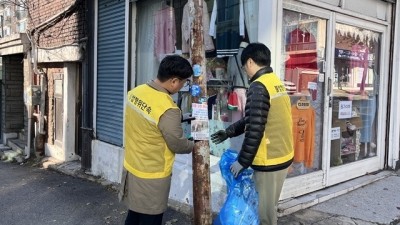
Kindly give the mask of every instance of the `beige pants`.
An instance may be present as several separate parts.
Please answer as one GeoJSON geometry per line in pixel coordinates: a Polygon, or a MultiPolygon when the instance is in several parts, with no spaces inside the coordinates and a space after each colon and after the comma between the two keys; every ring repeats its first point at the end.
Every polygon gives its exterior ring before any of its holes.
{"type": "Polygon", "coordinates": [[[259,197],[259,213],[260,225],[277,225],[277,211],[278,201],[280,196],[284,181],[286,177],[288,172],[288,168],[282,170],[271,172],[265,172],[255,171],[253,177],[259,197]]]}

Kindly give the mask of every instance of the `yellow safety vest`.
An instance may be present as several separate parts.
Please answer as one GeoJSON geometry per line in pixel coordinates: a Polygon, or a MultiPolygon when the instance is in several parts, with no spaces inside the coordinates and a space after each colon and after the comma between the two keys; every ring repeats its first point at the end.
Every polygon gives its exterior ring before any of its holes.
{"type": "Polygon", "coordinates": [[[174,108],[178,108],[171,97],[166,93],[157,90],[144,83],[128,92],[125,116],[125,148],[124,167],[131,173],[138,177],[147,179],[152,178],[164,178],[171,175],[174,161],[175,155],[168,147],[158,127],[160,117],[169,109],[174,108]]]}
{"type": "Polygon", "coordinates": [[[259,166],[266,166],[277,165],[290,161],[294,156],[292,128],[292,120],[290,99],[282,82],[274,73],[269,73],[261,76],[254,82],[261,82],[266,88],[270,96],[270,108],[266,125],[263,137],[252,165],[259,166]]]}

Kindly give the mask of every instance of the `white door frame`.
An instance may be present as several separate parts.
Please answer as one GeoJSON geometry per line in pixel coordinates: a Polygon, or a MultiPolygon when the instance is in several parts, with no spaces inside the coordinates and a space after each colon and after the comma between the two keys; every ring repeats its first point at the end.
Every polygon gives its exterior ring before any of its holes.
{"type": "MultiPolygon", "coordinates": [[[[278,13],[275,13],[278,23],[276,29],[259,29],[258,37],[264,37],[271,33],[275,33],[274,38],[265,40],[264,43],[277,45],[273,54],[276,60],[273,66],[277,71],[280,66],[280,62],[282,62],[280,49],[277,47],[282,45],[282,39],[280,34],[282,34],[282,15],[283,9],[295,11],[315,16],[327,20],[326,41],[326,51],[325,55],[326,63],[326,69],[324,78],[325,88],[324,124],[326,124],[323,128],[324,135],[323,136],[322,155],[321,170],[295,177],[286,179],[280,199],[284,199],[297,196],[330,186],[383,168],[384,164],[385,150],[384,151],[385,142],[386,126],[383,122],[379,122],[377,129],[379,135],[377,140],[378,156],[373,158],[363,160],[332,168],[330,166],[331,138],[330,136],[331,132],[332,110],[329,106],[329,95],[328,91],[332,84],[329,80],[333,81],[334,71],[335,28],[336,22],[355,26],[379,32],[382,34],[380,58],[380,74],[384,74],[387,76],[380,76],[379,87],[379,107],[376,119],[378,121],[386,121],[387,95],[387,89],[383,89],[382,87],[388,86],[388,66],[384,63],[388,61],[389,53],[389,27],[386,21],[379,23],[375,20],[369,20],[365,26],[365,17],[357,18],[351,17],[349,13],[337,12],[328,9],[307,4],[303,2],[287,0],[279,4],[270,4],[275,6],[278,13]]],[[[261,25],[264,20],[267,18],[259,18],[261,25]]],[[[263,40],[258,41],[263,42],[263,40]]]]}
{"type": "MultiPolygon", "coordinates": [[[[326,186],[326,178],[328,162],[327,159],[330,152],[330,147],[328,133],[329,126],[323,126],[323,132],[322,149],[317,149],[322,151],[321,154],[322,158],[320,170],[310,173],[286,179],[280,199],[284,199],[297,196],[321,189],[326,186]]],[[[332,21],[333,13],[329,11],[302,3],[290,1],[284,1],[282,7],[278,11],[283,13],[283,9],[294,11],[318,17],[322,19],[326,20],[326,35],[325,56],[326,68],[324,76],[324,92],[327,93],[328,83],[328,76],[331,72],[330,59],[333,56],[332,49],[328,47],[332,40],[332,26],[330,21],[332,21]]],[[[327,114],[329,112],[328,95],[324,94],[324,112],[323,123],[327,125],[329,121],[327,114]]],[[[277,62],[275,66],[277,71],[280,66],[279,62],[282,62],[280,49],[278,47],[276,53],[277,62]]],[[[282,46],[282,40],[281,35],[276,35],[276,46],[282,46]]],[[[280,24],[278,34],[282,34],[282,24],[280,24]]],[[[280,17],[282,18],[282,13],[279,13],[280,17]]],[[[282,19],[277,20],[282,22],[282,19]]]]}
{"type": "MultiPolygon", "coordinates": [[[[387,89],[382,88],[388,86],[388,67],[390,66],[384,64],[388,62],[389,42],[389,27],[382,24],[378,24],[371,22],[366,23],[364,20],[341,14],[335,13],[332,21],[334,30],[336,23],[350,25],[362,28],[381,33],[382,34],[381,39],[380,59],[379,74],[384,74],[379,77],[379,90],[378,101],[379,105],[376,120],[378,121],[377,130],[377,157],[362,160],[339,166],[328,168],[327,183],[328,186],[352,179],[383,168],[384,167],[386,124],[382,121],[386,121],[387,99],[387,89]]],[[[330,48],[335,49],[335,40],[332,40],[330,48]]],[[[334,80],[334,74],[330,72],[330,79],[334,80]]],[[[331,56],[331,65],[334,66],[334,58],[331,56]]],[[[330,113],[330,118],[332,118],[332,113],[330,113]]],[[[327,157],[330,158],[330,153],[327,157]]],[[[329,122],[329,123],[331,127],[331,122],[329,122]]]]}

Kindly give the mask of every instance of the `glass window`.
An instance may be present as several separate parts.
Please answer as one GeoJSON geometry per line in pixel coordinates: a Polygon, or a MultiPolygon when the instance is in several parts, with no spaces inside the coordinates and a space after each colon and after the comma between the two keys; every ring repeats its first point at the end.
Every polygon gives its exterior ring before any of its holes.
{"type": "Polygon", "coordinates": [[[379,83],[379,64],[380,44],[381,34],[370,30],[344,24],[336,23],[334,60],[335,76],[333,84],[332,129],[338,133],[331,143],[331,166],[337,166],[375,156],[377,155],[376,146],[376,114],[378,105],[379,83]]]}
{"type": "Polygon", "coordinates": [[[286,89],[290,95],[292,106],[293,134],[295,155],[293,164],[289,169],[289,177],[300,175],[315,171],[321,169],[322,149],[322,144],[324,105],[324,83],[318,81],[319,72],[323,70],[322,68],[325,60],[326,32],[326,20],[310,15],[298,12],[287,10],[283,10],[283,19],[282,36],[283,42],[281,50],[283,60],[280,70],[284,77],[286,89]]]}

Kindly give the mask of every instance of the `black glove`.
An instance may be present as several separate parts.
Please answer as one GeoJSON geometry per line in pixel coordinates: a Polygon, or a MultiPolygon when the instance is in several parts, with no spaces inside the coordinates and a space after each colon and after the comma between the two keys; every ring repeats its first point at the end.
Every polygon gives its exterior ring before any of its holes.
{"type": "Polygon", "coordinates": [[[192,120],[193,120],[197,119],[194,117],[193,118],[191,113],[184,113],[183,115],[182,113],[181,123],[188,122],[190,124],[192,120]]]}
{"type": "Polygon", "coordinates": [[[215,133],[211,135],[211,139],[213,143],[217,144],[221,143],[227,139],[228,137],[228,136],[225,130],[220,130],[215,133]]]}
{"type": "Polygon", "coordinates": [[[193,137],[189,137],[191,138],[187,138],[189,139],[187,140],[194,141],[194,143],[196,143],[200,141],[201,140],[194,140],[193,137]]]}

